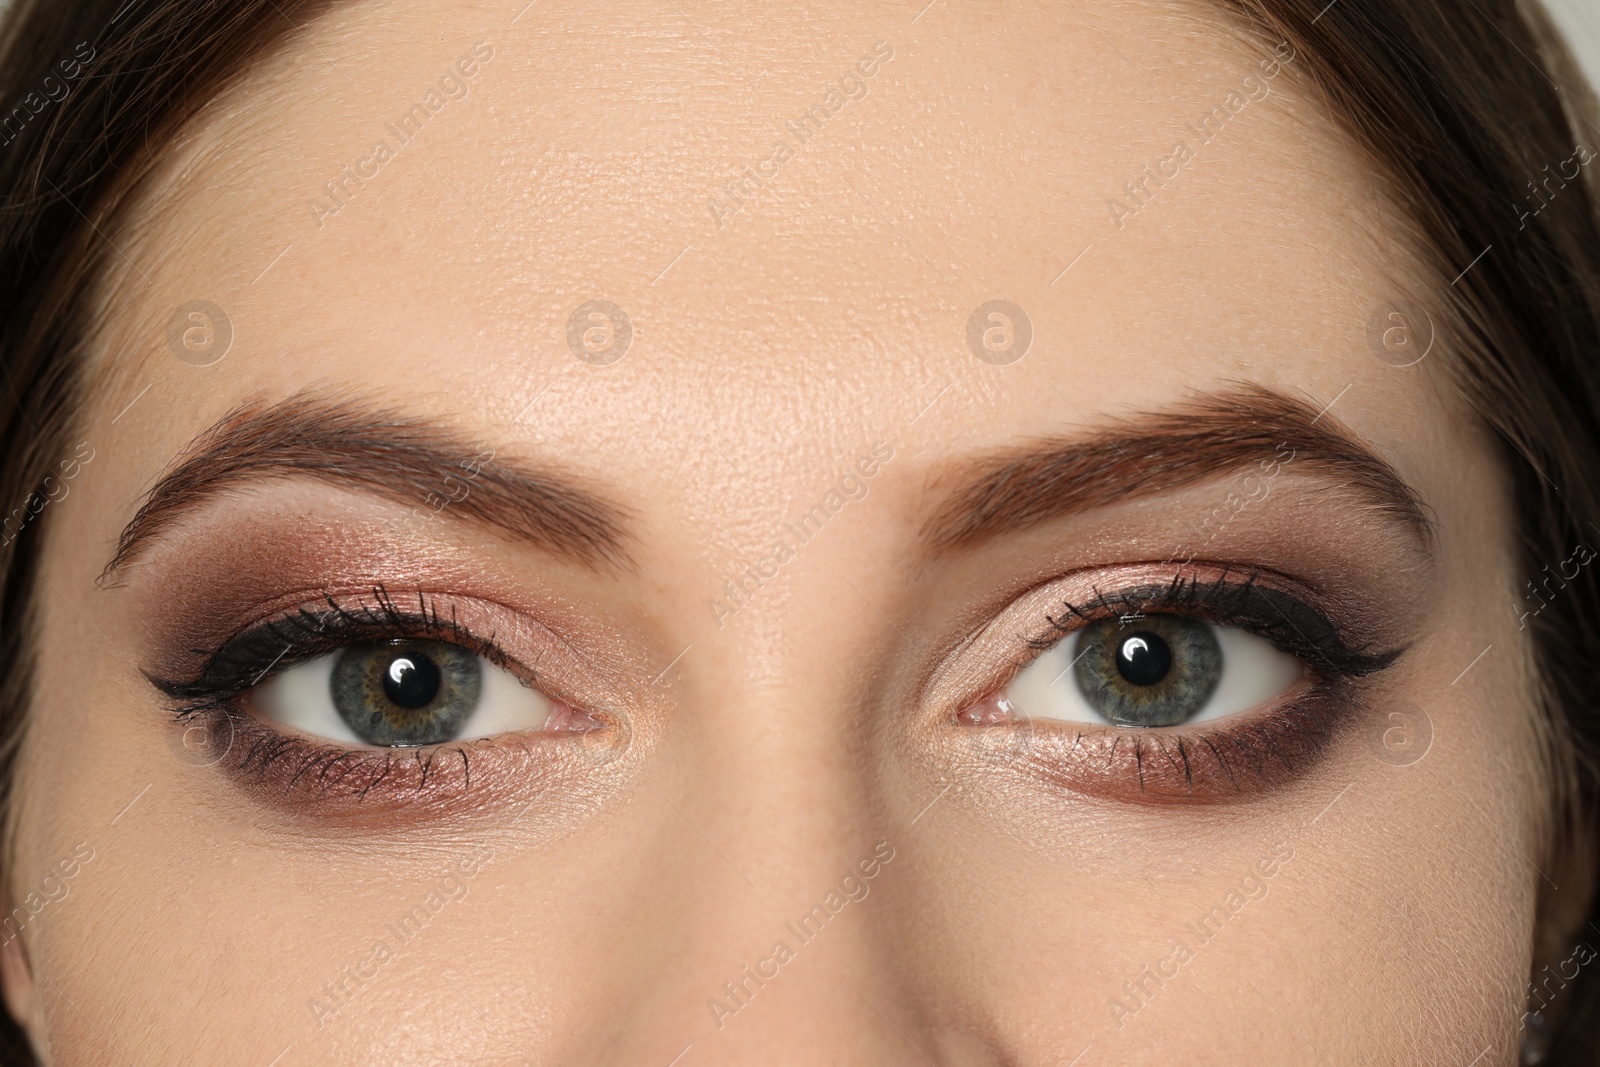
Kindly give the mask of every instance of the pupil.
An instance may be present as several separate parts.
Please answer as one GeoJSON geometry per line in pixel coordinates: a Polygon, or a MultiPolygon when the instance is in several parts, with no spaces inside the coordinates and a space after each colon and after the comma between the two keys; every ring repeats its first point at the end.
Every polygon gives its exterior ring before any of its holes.
{"type": "Polygon", "coordinates": [[[385,694],[389,700],[400,707],[413,710],[424,707],[434,700],[439,691],[441,683],[441,673],[437,665],[427,656],[412,652],[396,656],[385,671],[383,686],[385,694]]]}
{"type": "Polygon", "coordinates": [[[1152,633],[1145,632],[1133,635],[1122,641],[1116,660],[1118,671],[1123,678],[1130,683],[1143,686],[1154,685],[1165,678],[1172,666],[1172,654],[1169,646],[1162,638],[1152,633]]]}

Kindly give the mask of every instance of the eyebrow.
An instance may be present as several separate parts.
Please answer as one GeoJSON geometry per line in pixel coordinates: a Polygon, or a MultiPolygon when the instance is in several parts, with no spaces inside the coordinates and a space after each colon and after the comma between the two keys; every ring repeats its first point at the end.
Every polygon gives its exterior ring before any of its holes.
{"type": "Polygon", "coordinates": [[[455,492],[447,477],[466,485],[466,495],[446,506],[449,514],[493,528],[512,538],[590,566],[627,563],[623,509],[562,473],[498,461],[479,463],[486,447],[428,421],[350,401],[300,392],[275,404],[249,403],[234,409],[192,440],[154,486],[119,536],[116,550],[102,574],[102,582],[129,563],[170,528],[221,492],[266,479],[305,478],[362,490],[403,505],[425,505],[433,493],[446,500],[455,492]]]}
{"type": "Polygon", "coordinates": [[[937,551],[965,547],[1081,511],[1178,489],[1272,459],[1280,460],[1277,473],[1287,467],[1329,476],[1357,494],[1371,508],[1396,520],[1416,537],[1424,551],[1432,551],[1435,530],[1418,495],[1383,458],[1329,414],[1299,400],[1258,385],[1243,385],[1224,393],[1201,395],[1174,409],[1119,419],[1090,438],[1047,439],[963,465],[945,480],[959,484],[924,526],[924,540],[937,551]]]}

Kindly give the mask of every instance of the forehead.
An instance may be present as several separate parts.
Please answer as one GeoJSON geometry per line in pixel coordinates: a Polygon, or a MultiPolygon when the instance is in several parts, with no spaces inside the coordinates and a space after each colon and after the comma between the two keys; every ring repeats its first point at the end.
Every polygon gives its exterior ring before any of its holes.
{"type": "MultiPolygon", "coordinates": [[[[997,412],[1020,431],[1063,415],[1156,406],[1219,380],[1244,378],[1329,400],[1354,380],[1392,373],[1367,351],[1367,319],[1386,292],[1383,265],[1397,257],[1373,224],[1368,177],[1322,119],[1298,102],[1297,64],[1267,63],[1207,10],[1130,3],[865,5],[854,8],[539,3],[401,3],[344,6],[290,36],[287,48],[214,106],[177,153],[130,254],[146,280],[126,289],[116,361],[191,433],[250,393],[278,394],[313,385],[372,390],[505,421],[534,403],[538,430],[566,443],[624,442],[645,473],[667,440],[639,441],[637,426],[672,413],[703,436],[736,415],[771,432],[806,430],[793,448],[853,452],[862,422],[980,442],[995,438],[997,412]],[[200,368],[173,355],[195,307],[220,310],[233,332],[227,358],[200,368]],[[1024,359],[982,358],[984,329],[1009,325],[1031,339],[1024,359]],[[959,401],[913,429],[920,405],[954,387],[959,401]],[[591,347],[622,336],[627,354],[603,367],[591,347]]],[[[1416,399],[1385,380],[1384,418],[1416,399]]]]}

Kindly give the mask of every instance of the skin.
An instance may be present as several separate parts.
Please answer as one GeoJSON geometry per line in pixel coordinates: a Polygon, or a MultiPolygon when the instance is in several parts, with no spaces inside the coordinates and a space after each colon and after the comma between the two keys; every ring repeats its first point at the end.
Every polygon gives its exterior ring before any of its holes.
{"type": "Polygon", "coordinates": [[[1401,245],[1373,178],[1289,68],[1147,206],[1115,226],[1106,203],[1261,61],[1211,10],[1108,3],[746,10],[402,2],[344,6],[306,27],[187,132],[119,243],[81,436],[96,455],[45,518],[36,705],[22,755],[11,894],[19,900],[81,842],[94,854],[3,954],[6,1000],[50,1063],[836,1063],[1427,1062],[1513,1063],[1546,866],[1535,718],[1506,505],[1510,473],[1433,356],[1407,369],[1375,359],[1365,330],[1380,303],[1436,286],[1401,245]],[[931,677],[1001,680],[1016,640],[967,643],[1028,589],[1069,571],[1170,559],[1248,472],[1069,515],[956,551],[929,550],[920,531],[973,459],[1045,437],[1090,441],[1113,421],[1242,381],[1321,408],[1400,472],[1436,522],[1431,554],[1329,477],[1294,469],[1216,534],[1208,558],[1272,568],[1362,601],[1410,647],[1370,694],[1423,709],[1433,732],[1425,757],[1402,767],[1374,758],[1366,718],[1301,775],[1259,795],[1211,804],[1141,804],[1058,786],[995,753],[925,695],[931,677]],[[177,751],[166,700],[142,678],[176,624],[241,584],[281,595],[376,574],[446,592],[491,595],[559,635],[561,684],[626,716],[630,742],[615,762],[555,756],[444,811],[352,813],[273,804],[177,751]],[[551,462],[628,510],[629,564],[593,568],[489,532],[452,513],[396,540],[402,505],[356,488],[286,477],[227,494],[174,523],[116,583],[95,584],[141,495],[197,435],[245,400],[280,401],[306,388],[421,416],[528,466],[551,462]],[[318,220],[308,201],[477,40],[495,56],[339,213],[318,220]],[[881,40],[894,55],[744,208],[717,221],[707,199],[881,40]],[[880,441],[893,450],[867,488],[733,615],[712,609],[725,584],[880,441]],[[361,991],[320,1023],[308,1002],[467,855],[492,856],[361,991]],[[1267,887],[1134,1012],[1115,1011],[1116,997],[1277,847],[1267,887]],[[625,307],[636,334],[624,359],[603,368],[574,359],[564,340],[570,310],[598,297],[625,307]],[[1036,339],[1020,363],[989,366],[964,344],[971,309],[999,296],[1026,308],[1036,339]],[[165,334],[173,308],[196,298],[225,307],[235,338],[225,359],[200,368],[174,358],[165,334]],[[784,932],[883,841],[894,856],[810,944],[784,932]],[[796,957],[732,1016],[707,1005],[782,938],[796,957]]]}

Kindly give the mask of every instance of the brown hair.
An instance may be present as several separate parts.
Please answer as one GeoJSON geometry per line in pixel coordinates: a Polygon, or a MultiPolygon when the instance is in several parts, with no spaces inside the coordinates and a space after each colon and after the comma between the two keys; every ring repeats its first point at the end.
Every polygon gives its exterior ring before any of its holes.
{"type": "MultiPolygon", "coordinates": [[[[1591,96],[1542,12],[1497,0],[1213,0],[1267,47],[1287,40],[1297,53],[1295,68],[1388,184],[1420,239],[1418,250],[1433,271],[1422,306],[1459,341],[1447,373],[1502,439],[1525,573],[1534,577],[1600,529],[1600,370],[1600,217],[1586,181],[1549,171],[1593,132],[1591,96]]],[[[106,273],[119,223],[171,134],[259,55],[332,0],[15,0],[0,32],[0,184],[0,444],[6,457],[0,479],[0,522],[0,660],[11,668],[0,675],[0,790],[7,790],[28,704],[32,599],[41,532],[45,479],[70,449],[82,392],[81,370],[95,284],[106,273]]],[[[1600,589],[1591,567],[1529,622],[1542,703],[1559,743],[1550,758],[1559,819],[1550,845],[1588,831],[1600,794],[1600,714],[1587,671],[1600,654],[1600,589]]],[[[1589,968],[1570,989],[1571,1020],[1544,1063],[1587,1063],[1600,1056],[1600,968],[1589,968]]],[[[17,1028],[0,1020],[11,1048],[4,1062],[31,1063],[17,1028]]]]}

